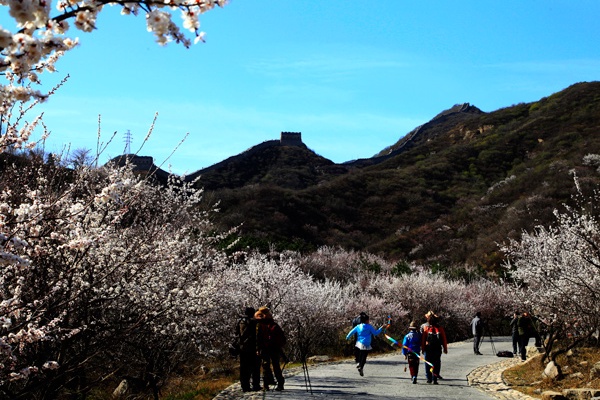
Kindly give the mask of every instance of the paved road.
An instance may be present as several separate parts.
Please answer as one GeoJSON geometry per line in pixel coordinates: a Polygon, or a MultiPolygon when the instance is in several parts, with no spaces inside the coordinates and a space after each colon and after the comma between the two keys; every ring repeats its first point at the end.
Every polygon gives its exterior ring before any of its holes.
{"type": "MultiPolygon", "coordinates": [[[[427,384],[422,362],[417,385],[411,383],[409,372],[404,370],[406,362],[399,351],[386,355],[369,357],[365,366],[363,378],[359,375],[353,361],[325,364],[308,368],[312,393],[308,390],[303,371],[286,379],[285,390],[281,392],[272,391],[264,393],[244,394],[243,399],[260,399],[258,398],[290,400],[313,398],[342,399],[359,399],[368,398],[372,400],[401,399],[461,399],[487,400],[495,398],[485,392],[468,385],[467,375],[478,367],[500,361],[493,351],[490,339],[486,338],[480,350],[484,355],[474,356],[471,341],[450,344],[448,354],[442,356],[441,374],[443,378],[438,385],[427,384]]],[[[510,338],[493,338],[494,347],[496,351],[511,349],[510,338]]],[[[219,398],[232,398],[232,396],[216,397],[219,398]]]]}

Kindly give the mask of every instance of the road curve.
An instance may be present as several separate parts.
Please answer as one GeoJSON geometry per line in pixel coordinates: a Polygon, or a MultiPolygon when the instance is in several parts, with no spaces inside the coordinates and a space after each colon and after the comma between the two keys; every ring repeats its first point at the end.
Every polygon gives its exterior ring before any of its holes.
{"type": "MultiPolygon", "coordinates": [[[[310,366],[308,370],[308,380],[302,369],[287,372],[285,390],[281,392],[272,391],[264,392],[242,393],[238,384],[230,386],[213,399],[218,400],[251,399],[293,400],[314,398],[341,399],[365,399],[376,400],[399,399],[427,399],[486,400],[499,398],[490,392],[481,390],[481,385],[471,386],[467,377],[473,370],[480,370],[485,366],[505,360],[496,356],[494,351],[511,350],[510,338],[500,337],[491,339],[486,337],[480,350],[483,355],[474,355],[471,341],[450,344],[448,354],[442,355],[441,374],[443,379],[436,385],[426,383],[424,364],[420,365],[418,384],[412,384],[408,370],[405,373],[406,362],[400,351],[380,356],[370,356],[364,369],[364,376],[360,376],[352,360],[310,366]]],[[[516,363],[519,359],[510,359],[512,363],[516,363]]]]}

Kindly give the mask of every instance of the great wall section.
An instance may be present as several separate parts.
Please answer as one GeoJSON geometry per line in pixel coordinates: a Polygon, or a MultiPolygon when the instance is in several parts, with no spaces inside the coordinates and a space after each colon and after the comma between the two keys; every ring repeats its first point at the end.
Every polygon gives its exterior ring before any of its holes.
{"type": "MultiPolygon", "coordinates": [[[[389,147],[373,157],[353,160],[338,164],[348,168],[362,168],[380,163],[401,153],[411,146],[427,128],[439,123],[453,115],[464,113],[483,113],[478,108],[467,103],[458,104],[440,113],[429,121],[415,128],[407,134],[394,145],[389,147]]],[[[254,146],[238,154],[205,168],[196,171],[183,177],[186,182],[193,181],[203,174],[223,168],[228,164],[250,156],[267,148],[279,146],[292,146],[307,147],[302,140],[301,132],[292,132],[282,131],[279,140],[268,140],[254,146]]],[[[155,175],[158,180],[166,180],[170,174],[154,164],[152,156],[140,156],[132,154],[125,154],[108,161],[123,165],[127,162],[133,163],[135,172],[155,175]]]]}

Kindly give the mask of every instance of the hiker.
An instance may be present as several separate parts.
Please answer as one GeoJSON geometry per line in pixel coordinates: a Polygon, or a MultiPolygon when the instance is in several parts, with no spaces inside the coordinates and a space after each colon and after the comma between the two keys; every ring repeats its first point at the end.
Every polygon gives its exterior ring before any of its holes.
{"type": "Polygon", "coordinates": [[[371,344],[372,336],[377,336],[390,325],[385,325],[376,330],[369,322],[369,316],[365,314],[360,317],[361,323],[351,329],[351,330],[347,335],[346,340],[351,339],[356,334],[357,338],[355,346],[359,351],[358,361],[356,365],[360,376],[364,376],[363,370],[367,357],[369,351],[372,350],[371,344]]]}
{"type": "Polygon", "coordinates": [[[282,329],[274,320],[269,307],[260,307],[253,317],[256,319],[256,343],[257,355],[262,364],[263,372],[263,382],[265,391],[269,391],[269,385],[277,385],[275,390],[280,391],[284,390],[284,384],[285,380],[283,376],[279,360],[280,361],[286,341],[285,335],[282,329]]]}
{"type": "Polygon", "coordinates": [[[429,326],[425,326],[422,336],[422,348],[424,352],[425,361],[432,364],[434,367],[426,369],[427,383],[438,384],[438,378],[440,378],[441,360],[442,351],[445,355],[448,352],[446,334],[444,328],[439,325],[439,317],[435,314],[430,316],[428,320],[429,326]]]}
{"type": "Polygon", "coordinates": [[[518,325],[519,313],[520,312],[516,311],[513,313],[513,317],[510,323],[512,342],[513,351],[514,357],[518,355],[519,334],[518,325]]]}
{"type": "MultiPolygon", "coordinates": [[[[430,320],[433,316],[437,316],[436,315],[432,310],[429,310],[425,315],[426,322],[420,325],[420,332],[422,337],[425,329],[426,328],[430,326],[430,320]]],[[[438,374],[437,378],[440,380],[444,380],[442,376],[438,374]]],[[[422,348],[423,353],[424,352],[424,348],[422,348]]]]}
{"type": "Polygon", "coordinates": [[[545,328],[546,324],[544,320],[542,320],[536,316],[535,315],[531,315],[534,331],[533,329],[533,333],[535,340],[535,347],[541,347],[543,346],[541,333],[539,333],[546,329],[545,328]]]}
{"type": "Polygon", "coordinates": [[[426,322],[420,325],[420,333],[422,334],[425,328],[429,326],[430,326],[430,318],[436,314],[434,312],[430,310],[425,314],[426,322]]]}
{"type": "Polygon", "coordinates": [[[256,349],[256,320],[254,319],[255,309],[251,307],[246,307],[236,326],[236,334],[238,343],[240,364],[240,381],[241,387],[243,392],[256,391],[261,390],[260,383],[260,366],[257,362],[256,349]],[[252,379],[252,386],[249,384],[252,379]]]}
{"type": "Polygon", "coordinates": [[[474,318],[472,319],[471,323],[473,338],[473,349],[475,355],[482,355],[479,350],[483,334],[483,322],[481,318],[481,313],[477,312],[474,318]]]}
{"type": "Polygon", "coordinates": [[[413,384],[416,384],[420,361],[421,341],[422,336],[417,327],[417,321],[411,321],[409,328],[409,331],[404,337],[402,345],[402,353],[407,361],[411,378],[413,384]]]}
{"type": "Polygon", "coordinates": [[[519,318],[517,322],[519,337],[519,353],[522,361],[526,361],[527,346],[531,337],[535,337],[537,342],[539,336],[535,328],[532,317],[528,312],[524,312],[519,318]]]}
{"type": "MultiPolygon", "coordinates": [[[[360,324],[361,323],[361,319],[362,317],[367,315],[365,311],[359,313],[359,315],[352,319],[352,326],[353,328],[360,324]]],[[[353,347],[353,351],[356,365],[357,364],[359,363],[359,350],[356,346],[356,342],[358,339],[357,334],[354,335],[355,341],[354,345],[353,347]]]]}

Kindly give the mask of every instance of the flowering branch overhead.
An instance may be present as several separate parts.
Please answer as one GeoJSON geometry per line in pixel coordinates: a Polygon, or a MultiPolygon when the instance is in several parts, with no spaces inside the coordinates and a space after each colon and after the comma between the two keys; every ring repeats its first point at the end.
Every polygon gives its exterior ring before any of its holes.
{"type": "Polygon", "coordinates": [[[181,30],[179,25],[173,21],[173,12],[178,9],[181,13],[181,26],[195,35],[194,42],[203,41],[204,33],[200,31],[199,16],[216,7],[223,7],[227,0],[187,0],[151,1],[61,0],[55,3],[56,15],[51,15],[53,2],[48,0],[0,0],[0,5],[8,7],[8,14],[13,18],[18,31],[12,32],[0,26],[0,72],[6,76],[8,84],[0,86],[0,114],[6,112],[15,102],[33,99],[44,100],[46,95],[31,88],[31,84],[40,84],[38,74],[45,71],[53,72],[56,61],[67,51],[77,46],[78,40],[66,36],[70,28],[69,20],[79,30],[90,32],[96,28],[96,18],[105,5],[121,7],[122,15],[138,15],[140,11],[146,14],[147,30],[154,34],[158,43],[164,45],[172,41],[190,48],[192,41],[181,30]]]}

